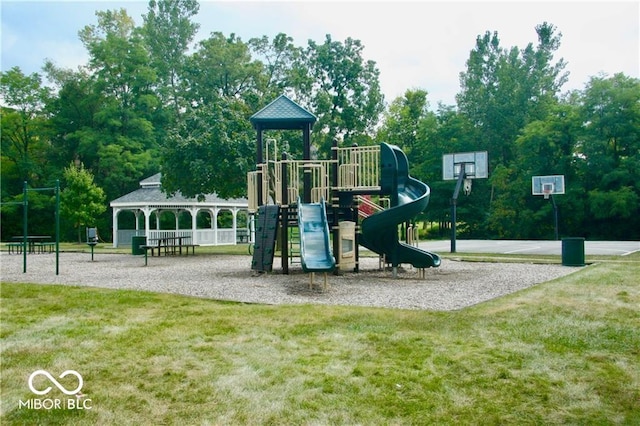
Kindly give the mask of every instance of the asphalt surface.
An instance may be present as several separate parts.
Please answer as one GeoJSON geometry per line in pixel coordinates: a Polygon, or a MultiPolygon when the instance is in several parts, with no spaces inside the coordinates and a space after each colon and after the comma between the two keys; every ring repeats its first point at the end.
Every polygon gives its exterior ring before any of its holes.
{"type": "MultiPolygon", "coordinates": [[[[543,240],[464,240],[456,239],[456,252],[461,253],[487,253],[510,254],[526,254],[562,255],[562,241],[543,240]]],[[[628,255],[632,253],[640,251],[640,241],[584,241],[585,255],[628,255]]],[[[424,241],[420,242],[419,247],[425,250],[436,253],[451,253],[451,240],[441,240],[439,241],[424,241]]]]}

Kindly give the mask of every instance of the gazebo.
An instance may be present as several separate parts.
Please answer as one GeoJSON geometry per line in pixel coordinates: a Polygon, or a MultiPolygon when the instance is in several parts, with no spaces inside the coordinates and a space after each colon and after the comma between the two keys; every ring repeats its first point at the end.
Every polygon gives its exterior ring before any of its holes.
{"type": "Polygon", "coordinates": [[[221,199],[215,194],[207,194],[203,202],[193,198],[187,198],[179,194],[169,197],[161,190],[161,174],[159,173],[141,181],[139,189],[114,200],[109,204],[113,210],[113,247],[131,245],[132,236],[145,236],[149,239],[180,236],[191,237],[192,244],[205,245],[234,245],[241,241],[248,241],[248,199],[221,199]],[[130,229],[119,229],[119,220],[130,223],[130,229]],[[119,217],[122,212],[131,212],[134,216],[128,220],[119,217]],[[166,214],[173,215],[173,220],[167,221],[166,214]],[[183,218],[185,214],[190,216],[190,221],[183,218]],[[239,225],[239,216],[242,218],[239,225]]]}

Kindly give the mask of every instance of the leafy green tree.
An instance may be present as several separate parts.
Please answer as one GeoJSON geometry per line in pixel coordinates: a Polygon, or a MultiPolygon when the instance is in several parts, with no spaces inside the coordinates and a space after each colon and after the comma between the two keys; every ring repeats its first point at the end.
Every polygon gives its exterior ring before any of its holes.
{"type": "Polygon", "coordinates": [[[251,57],[249,46],[233,33],[227,38],[220,32],[213,32],[209,38],[199,42],[197,49],[187,62],[187,76],[189,88],[189,99],[192,105],[210,104],[216,102],[221,98],[232,99],[243,99],[250,93],[255,91],[262,68],[262,64],[251,57]]]}
{"type": "Polygon", "coordinates": [[[185,78],[190,89],[188,93],[188,105],[176,126],[168,131],[162,148],[162,181],[164,190],[170,194],[180,192],[187,197],[198,197],[214,192],[223,197],[246,195],[246,173],[251,169],[255,156],[255,133],[248,119],[254,111],[244,99],[255,99],[262,64],[252,58],[247,44],[233,34],[227,38],[221,32],[214,32],[211,37],[199,43],[195,52],[187,60],[185,78]]]}
{"type": "Polygon", "coordinates": [[[60,195],[60,201],[61,217],[67,219],[77,229],[78,243],[82,242],[81,226],[91,226],[95,224],[99,216],[107,210],[106,199],[104,191],[94,183],[93,175],[89,171],[85,169],[82,163],[78,165],[71,163],[68,167],[64,169],[64,176],[65,186],[60,195]]]}
{"type": "Polygon", "coordinates": [[[188,110],[176,129],[169,132],[163,151],[162,184],[164,190],[171,195],[179,192],[184,196],[202,199],[205,194],[215,193],[224,198],[246,196],[246,186],[247,172],[253,168],[252,162],[255,157],[255,135],[247,118],[246,108],[241,101],[222,97],[217,102],[188,110]]]}
{"type": "Polygon", "coordinates": [[[19,67],[14,67],[9,70],[0,74],[0,95],[3,102],[1,120],[2,174],[3,188],[15,193],[21,191],[23,181],[28,181],[33,184],[38,184],[44,166],[47,143],[45,127],[47,115],[45,105],[50,95],[49,89],[42,84],[42,77],[38,74],[24,75],[19,67]]]}
{"type": "Polygon", "coordinates": [[[429,104],[427,100],[427,90],[417,89],[415,90],[407,90],[403,97],[396,98],[389,106],[387,111],[383,116],[383,123],[380,129],[377,133],[377,139],[397,145],[403,149],[409,160],[411,166],[415,165],[417,160],[422,156],[418,147],[421,141],[425,141],[426,135],[421,131],[427,127],[423,124],[425,120],[431,120],[431,125],[428,127],[435,127],[435,115],[429,112],[429,104]]]}
{"type": "Polygon", "coordinates": [[[89,68],[94,79],[94,89],[101,97],[101,105],[93,117],[93,126],[83,130],[81,144],[93,147],[94,157],[82,159],[95,174],[99,185],[104,188],[108,197],[112,199],[135,188],[141,176],[158,171],[158,147],[153,118],[161,103],[153,90],[157,77],[139,31],[125,10],[97,12],[98,24],[84,27],[79,35],[90,54],[89,68]]]}
{"type": "Polygon", "coordinates": [[[473,151],[488,150],[490,171],[496,176],[490,176],[489,185],[474,182],[474,196],[484,190],[484,197],[473,199],[475,214],[479,217],[487,217],[485,235],[504,237],[523,232],[523,226],[516,226],[522,219],[517,212],[524,214],[521,198],[525,192],[527,179],[521,175],[518,162],[516,140],[526,126],[532,122],[546,119],[558,102],[558,92],[566,80],[566,74],[562,74],[566,63],[561,59],[554,63],[553,55],[560,45],[561,35],[552,24],[544,23],[536,27],[538,43],[535,49],[531,43],[521,50],[516,47],[509,49],[502,48],[497,33],[486,32],[483,36],[479,36],[467,62],[467,70],[460,75],[462,91],[456,97],[459,109],[473,125],[474,146],[470,147],[473,151]]]}
{"type": "Polygon", "coordinates": [[[104,97],[96,90],[94,79],[83,69],[75,71],[58,68],[52,62],[47,62],[44,68],[50,81],[54,84],[57,96],[52,96],[47,105],[47,110],[50,116],[48,123],[51,145],[48,156],[49,160],[57,165],[61,174],[63,169],[61,165],[76,161],[95,166],[98,161],[96,147],[99,134],[95,118],[103,105],[104,97]]]}
{"type": "Polygon", "coordinates": [[[310,85],[305,73],[306,69],[302,62],[303,58],[303,49],[294,45],[292,37],[280,32],[271,40],[266,36],[250,39],[248,43],[251,52],[262,65],[262,69],[258,78],[257,89],[260,102],[271,100],[282,94],[286,94],[292,98],[302,98],[301,93],[308,94],[310,85]]]}
{"type": "Polygon", "coordinates": [[[363,59],[364,45],[358,40],[347,38],[344,42],[334,41],[329,34],[322,45],[310,40],[306,52],[306,61],[312,83],[309,108],[319,118],[314,127],[313,140],[322,155],[328,157],[334,139],[342,139],[345,145],[370,143],[374,135],[375,126],[379,123],[380,116],[384,109],[384,97],[380,89],[379,72],[374,61],[363,59]]]}
{"type": "Polygon", "coordinates": [[[521,50],[516,47],[505,49],[501,47],[497,32],[487,32],[476,39],[476,46],[472,51],[467,62],[467,70],[460,75],[461,91],[456,97],[459,110],[468,116],[476,128],[477,150],[488,150],[493,167],[499,164],[508,165],[513,158],[513,143],[519,132],[528,122],[546,117],[547,107],[554,104],[559,90],[566,80],[566,74],[562,74],[565,64],[562,58],[554,64],[553,53],[559,48],[562,34],[556,34],[556,29],[552,24],[544,23],[537,26],[538,44],[535,49],[531,43],[521,50]]]}
{"type": "Polygon", "coordinates": [[[639,228],[640,224],[640,117],[640,80],[617,74],[610,78],[592,77],[582,94],[581,112],[582,132],[581,137],[576,146],[576,160],[579,177],[583,183],[583,191],[588,194],[588,212],[594,219],[590,225],[591,232],[600,237],[624,238],[635,239],[640,238],[639,228]]]}
{"type": "Polygon", "coordinates": [[[148,12],[144,17],[144,25],[142,31],[145,43],[148,48],[152,66],[158,77],[156,89],[163,106],[170,106],[174,115],[178,116],[185,105],[185,91],[183,75],[188,51],[200,25],[190,20],[198,13],[199,5],[196,0],[179,0],[175,1],[163,0],[149,0],[148,12]]]}

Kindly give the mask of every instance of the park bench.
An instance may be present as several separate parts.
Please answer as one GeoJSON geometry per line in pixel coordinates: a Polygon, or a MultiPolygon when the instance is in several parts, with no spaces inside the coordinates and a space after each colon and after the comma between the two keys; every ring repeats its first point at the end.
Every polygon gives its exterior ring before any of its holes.
{"type": "Polygon", "coordinates": [[[53,253],[54,251],[55,246],[55,242],[37,242],[35,243],[34,244],[35,252],[40,254],[45,253],[53,253]]]}
{"type": "Polygon", "coordinates": [[[191,237],[167,237],[163,238],[151,239],[148,244],[138,246],[140,249],[144,250],[145,258],[145,267],[148,263],[148,252],[151,251],[152,258],[156,252],[159,257],[164,252],[165,256],[170,255],[182,255],[184,250],[184,254],[188,256],[189,254],[189,249],[191,249],[193,255],[195,255],[195,247],[200,246],[197,244],[193,244],[186,242],[190,240],[191,237]]]}
{"type": "Polygon", "coordinates": [[[27,247],[27,253],[40,253],[53,252],[53,248],[55,247],[55,242],[48,241],[52,238],[49,236],[45,236],[35,235],[33,236],[13,236],[13,242],[7,243],[9,253],[22,253],[22,249],[24,245],[24,240],[26,237],[27,247]]]}

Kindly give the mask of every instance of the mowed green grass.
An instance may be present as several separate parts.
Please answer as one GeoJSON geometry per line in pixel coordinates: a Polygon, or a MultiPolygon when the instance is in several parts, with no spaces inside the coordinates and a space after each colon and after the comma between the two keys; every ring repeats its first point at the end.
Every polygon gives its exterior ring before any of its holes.
{"type": "MultiPolygon", "coordinates": [[[[171,295],[58,286],[2,283],[1,289],[2,410],[0,423],[7,425],[44,424],[112,425],[299,424],[502,424],[622,424],[640,424],[640,254],[592,265],[563,278],[461,311],[439,312],[324,306],[272,306],[228,303],[171,295]],[[77,370],[85,380],[82,392],[90,410],[20,408],[20,400],[70,398],[41,376],[35,383],[39,389],[53,386],[49,395],[38,397],[28,389],[28,376],[40,368],[56,377],[66,370],[77,370]]],[[[58,380],[69,389],[77,383],[69,377],[58,380]]]]}

